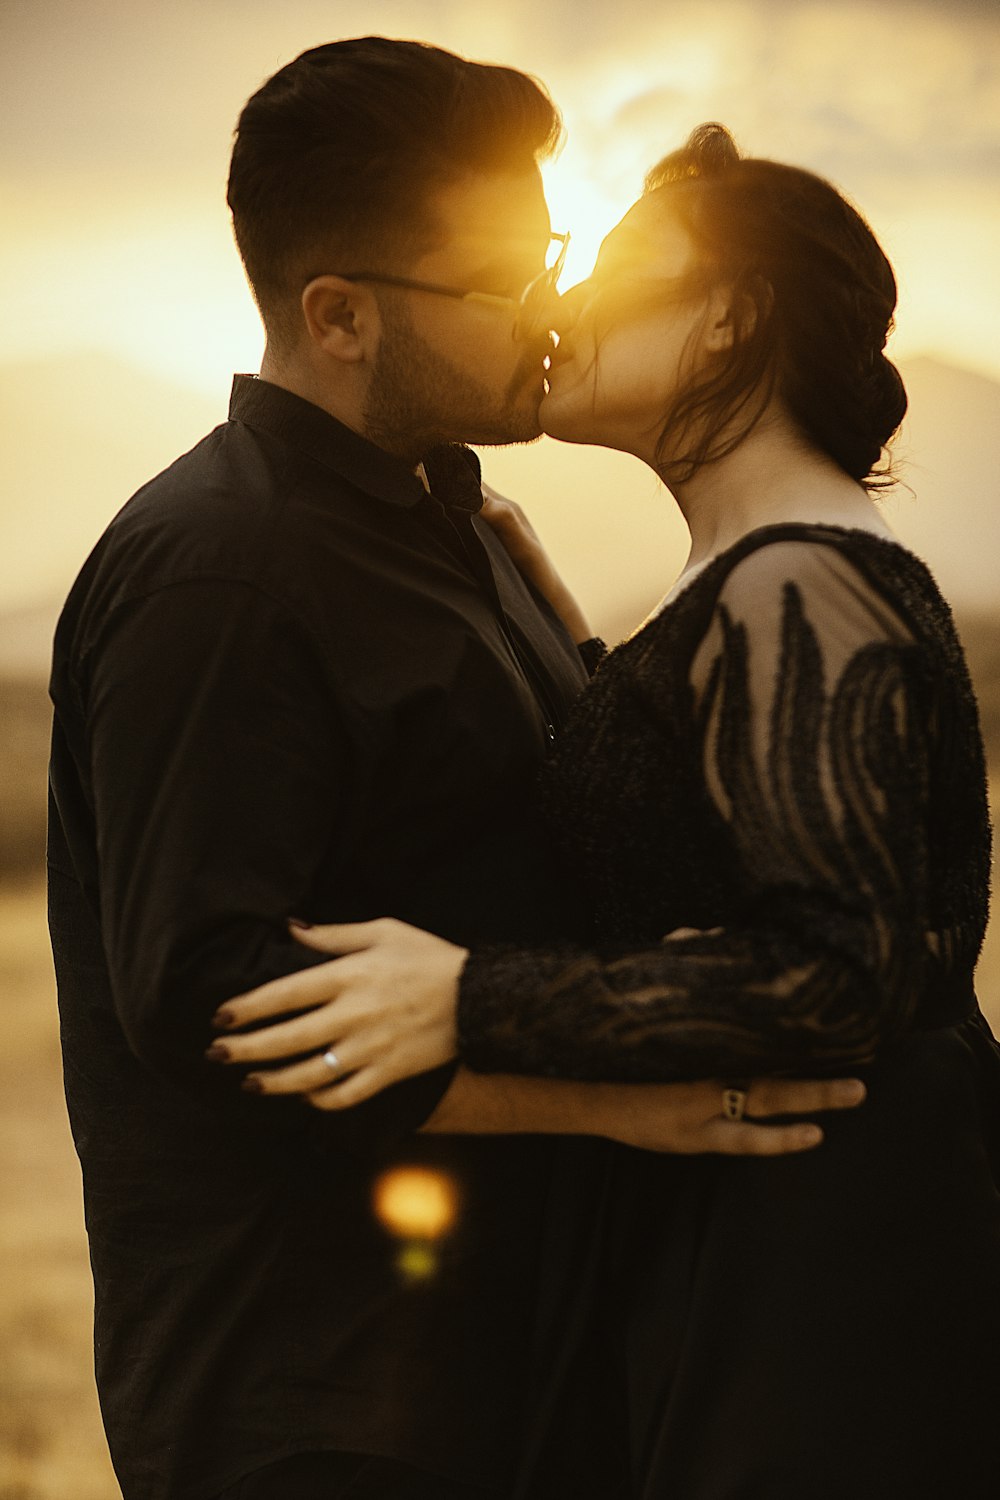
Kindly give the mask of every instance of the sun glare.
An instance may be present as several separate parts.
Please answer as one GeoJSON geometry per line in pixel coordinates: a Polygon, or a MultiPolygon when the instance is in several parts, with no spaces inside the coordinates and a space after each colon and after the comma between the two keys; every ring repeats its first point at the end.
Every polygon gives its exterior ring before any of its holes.
{"type": "Polygon", "coordinates": [[[560,287],[563,291],[587,277],[592,269],[603,239],[623,215],[636,195],[623,184],[621,195],[614,197],[594,181],[580,157],[567,150],[559,159],[543,166],[543,177],[553,227],[560,231],[569,230],[571,239],[560,287]]]}
{"type": "Polygon", "coordinates": [[[562,153],[542,169],[554,229],[570,231],[572,238],[562,283],[564,290],[589,274],[603,239],[641,193],[645,173],[666,151],[678,144],[705,113],[706,99],[717,82],[720,69],[719,49],[711,38],[688,38],[686,42],[676,41],[666,55],[658,51],[655,60],[613,59],[566,103],[565,118],[568,140],[562,153]]]}

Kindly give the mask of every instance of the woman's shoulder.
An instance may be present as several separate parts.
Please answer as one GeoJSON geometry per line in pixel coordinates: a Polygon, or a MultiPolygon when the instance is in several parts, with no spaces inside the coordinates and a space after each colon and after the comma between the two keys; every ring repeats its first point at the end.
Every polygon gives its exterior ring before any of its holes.
{"type": "Polygon", "coordinates": [[[895,538],[875,531],[805,522],[770,525],[751,531],[714,559],[676,601],[691,618],[704,620],[720,611],[750,629],[777,614],[783,614],[794,599],[816,624],[842,630],[853,628],[888,639],[906,641],[951,629],[951,613],[927,565],[895,538]]]}
{"type": "Polygon", "coordinates": [[[891,587],[905,576],[917,577],[924,588],[939,592],[927,564],[890,533],[817,522],[788,522],[762,526],[747,533],[716,557],[720,582],[736,576],[763,582],[797,574],[818,578],[828,574],[843,578],[858,573],[883,587],[891,587]]]}
{"type": "Polygon", "coordinates": [[[811,640],[829,669],[874,646],[904,651],[923,672],[932,660],[957,682],[968,674],[952,614],[926,564],[893,537],[857,528],[803,522],[775,524],[753,530],[718,555],[611,654],[597,676],[618,687],[623,682],[659,698],[710,672],[716,659],[751,653],[761,671],[781,671],[786,651],[795,641],[811,640]]]}

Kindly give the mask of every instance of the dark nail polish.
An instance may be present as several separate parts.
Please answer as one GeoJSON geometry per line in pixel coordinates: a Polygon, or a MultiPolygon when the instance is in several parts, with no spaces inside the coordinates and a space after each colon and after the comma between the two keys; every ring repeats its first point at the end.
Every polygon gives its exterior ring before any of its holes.
{"type": "Polygon", "coordinates": [[[297,917],[290,917],[288,920],[288,925],[294,928],[303,930],[307,930],[311,928],[313,924],[297,917]]]}
{"type": "Polygon", "coordinates": [[[241,1082],[241,1087],[245,1092],[258,1094],[263,1092],[263,1085],[260,1079],[253,1075],[249,1075],[241,1082]]]}
{"type": "Polygon", "coordinates": [[[216,1041],[211,1044],[204,1054],[206,1059],[215,1062],[227,1061],[230,1057],[230,1050],[224,1043],[216,1041]]]}
{"type": "Polygon", "coordinates": [[[224,1009],[219,1009],[212,1018],[211,1024],[214,1030],[223,1030],[232,1026],[235,1018],[232,1012],[224,1009]]]}

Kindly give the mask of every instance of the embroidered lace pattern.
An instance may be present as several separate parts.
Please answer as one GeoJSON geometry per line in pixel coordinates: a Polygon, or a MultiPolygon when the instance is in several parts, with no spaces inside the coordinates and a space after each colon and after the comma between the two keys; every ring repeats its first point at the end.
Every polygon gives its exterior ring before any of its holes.
{"type": "Polygon", "coordinates": [[[590,919],[585,942],[528,950],[493,948],[473,952],[462,979],[458,1013],[461,1056],[473,1069],[608,1080],[662,1080],[832,1069],[863,1060],[911,1026],[942,1024],[971,1003],[972,974],[986,924],[990,841],[983,756],[975,699],[950,613],[925,567],[902,547],[863,532],[805,525],[764,528],[715,560],[676,599],[601,663],[545,769],[542,793],[548,817],[590,919]]]}

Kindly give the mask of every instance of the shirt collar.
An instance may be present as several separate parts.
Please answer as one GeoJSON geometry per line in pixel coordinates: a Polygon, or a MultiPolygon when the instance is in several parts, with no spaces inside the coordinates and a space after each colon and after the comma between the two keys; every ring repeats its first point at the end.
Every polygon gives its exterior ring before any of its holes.
{"type": "MultiPolygon", "coordinates": [[[[228,418],[265,432],[330,468],[369,495],[395,505],[412,508],[427,497],[422,480],[402,460],[371,443],[323,409],[284,388],[253,375],[234,376],[228,418]]],[[[444,504],[472,512],[482,507],[479,459],[473,451],[460,445],[443,445],[430,450],[423,461],[433,496],[444,504]]]]}

